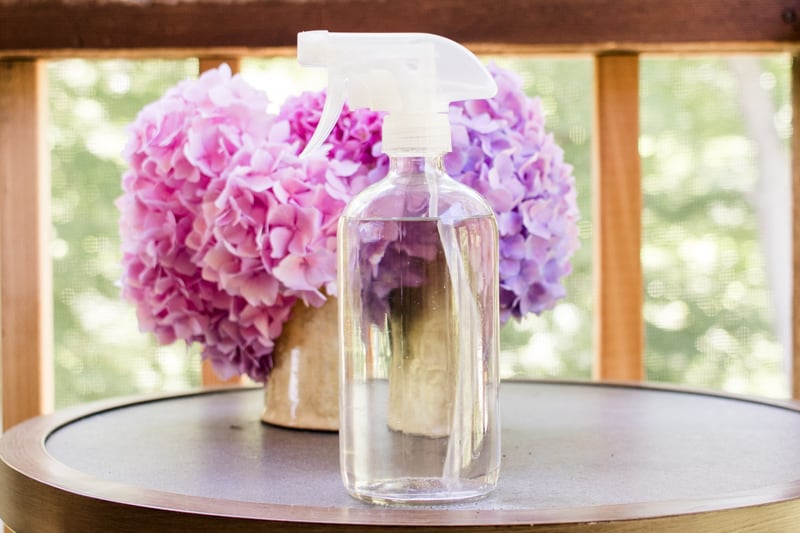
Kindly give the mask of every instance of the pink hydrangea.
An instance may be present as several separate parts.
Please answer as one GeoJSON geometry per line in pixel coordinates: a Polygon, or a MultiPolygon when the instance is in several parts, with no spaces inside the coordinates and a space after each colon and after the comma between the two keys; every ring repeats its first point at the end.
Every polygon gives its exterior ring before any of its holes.
{"type": "Polygon", "coordinates": [[[274,122],[264,111],[268,102],[264,94],[254,89],[224,66],[205,74],[197,80],[183,82],[169,91],[158,101],[144,108],[129,129],[129,141],[123,153],[129,167],[122,180],[124,194],[118,201],[122,242],[122,295],[135,303],[141,330],[153,332],[160,343],[167,344],[179,339],[203,344],[205,357],[210,358],[223,376],[245,373],[256,379],[265,379],[272,365],[268,355],[293,302],[288,297],[275,301],[271,307],[256,307],[226,291],[224,287],[202,275],[203,267],[195,261],[195,251],[187,244],[203,209],[204,197],[211,184],[220,180],[234,158],[242,151],[261,142],[274,122]]]}
{"type": "Polygon", "coordinates": [[[129,140],[123,154],[129,166],[122,179],[123,194],[118,200],[122,246],[122,295],[135,304],[141,330],[153,333],[162,345],[179,339],[203,345],[203,359],[209,359],[223,378],[242,373],[263,382],[271,371],[273,345],[296,302],[319,306],[336,290],[336,224],[347,199],[386,174],[387,160],[376,149],[375,137],[382,121],[379,113],[345,110],[328,144],[331,157],[315,156],[301,162],[297,156],[316,126],[324,99],[314,93],[289,100],[277,117],[266,113],[268,98],[224,65],[193,80],[183,82],[143,109],[128,130],[129,140]]]}
{"type": "MultiPolygon", "coordinates": [[[[330,170],[325,176],[325,184],[329,194],[333,197],[347,202],[367,186],[384,177],[388,171],[388,157],[381,152],[382,140],[381,133],[383,114],[366,109],[350,110],[346,105],[321,151],[328,154],[330,170]]],[[[298,97],[289,98],[280,109],[278,119],[287,122],[289,133],[288,142],[299,142],[301,147],[305,147],[315,130],[321,115],[325,99],[324,91],[316,93],[304,93],[298,97]]]]}

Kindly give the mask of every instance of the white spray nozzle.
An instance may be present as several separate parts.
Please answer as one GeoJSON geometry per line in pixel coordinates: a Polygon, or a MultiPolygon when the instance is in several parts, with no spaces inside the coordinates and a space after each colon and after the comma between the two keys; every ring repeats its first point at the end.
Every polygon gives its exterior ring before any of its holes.
{"type": "Polygon", "coordinates": [[[318,126],[302,153],[302,157],[315,150],[323,143],[335,125],[346,99],[352,108],[368,107],[373,110],[389,112],[384,121],[383,149],[386,154],[421,155],[443,154],[451,150],[449,122],[446,116],[450,102],[493,97],[497,89],[494,80],[481,62],[465,47],[441,36],[419,33],[333,33],[322,30],[298,33],[298,60],[300,65],[327,68],[329,77],[327,95],[318,126]]]}

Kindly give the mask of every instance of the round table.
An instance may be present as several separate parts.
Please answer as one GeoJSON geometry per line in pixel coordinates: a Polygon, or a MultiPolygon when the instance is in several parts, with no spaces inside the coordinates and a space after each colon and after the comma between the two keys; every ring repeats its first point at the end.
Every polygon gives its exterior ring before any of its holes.
{"type": "Polygon", "coordinates": [[[368,531],[388,529],[395,531],[597,531],[800,531],[800,403],[771,402],[666,388],[619,384],[545,381],[541,382],[504,382],[501,388],[503,431],[503,462],[499,488],[485,500],[455,505],[419,507],[371,506],[348,497],[339,478],[337,434],[284,429],[262,424],[259,419],[263,396],[261,389],[239,388],[92,403],[29,420],[9,430],[0,440],[0,518],[19,533],[130,531],[368,531]]]}

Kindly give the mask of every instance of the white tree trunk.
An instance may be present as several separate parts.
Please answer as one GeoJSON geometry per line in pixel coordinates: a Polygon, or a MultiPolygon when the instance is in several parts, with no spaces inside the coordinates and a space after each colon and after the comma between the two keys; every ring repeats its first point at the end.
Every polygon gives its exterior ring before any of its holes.
{"type": "Polygon", "coordinates": [[[759,178],[750,196],[751,203],[756,213],[759,230],[759,239],[763,254],[775,321],[775,334],[784,351],[786,364],[791,360],[792,347],[791,338],[791,308],[792,278],[791,261],[792,239],[791,200],[792,196],[789,155],[786,144],[779,138],[774,125],[775,109],[772,99],[760,84],[762,70],[757,58],[750,56],[730,57],[728,64],[738,83],[738,94],[740,107],[748,135],[756,144],[759,178]]]}

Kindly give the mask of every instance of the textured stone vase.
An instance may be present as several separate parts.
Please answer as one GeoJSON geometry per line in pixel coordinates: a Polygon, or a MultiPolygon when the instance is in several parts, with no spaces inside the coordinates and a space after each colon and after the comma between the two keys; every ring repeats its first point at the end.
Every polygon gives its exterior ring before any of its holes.
{"type": "Polygon", "coordinates": [[[284,326],[282,334],[276,342],[273,354],[274,366],[265,387],[265,405],[261,420],[268,423],[291,428],[315,430],[337,431],[339,426],[338,367],[338,347],[337,302],[335,298],[329,298],[322,308],[307,307],[300,301],[293,308],[291,317],[284,326]]]}

